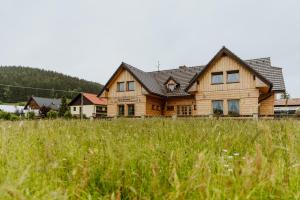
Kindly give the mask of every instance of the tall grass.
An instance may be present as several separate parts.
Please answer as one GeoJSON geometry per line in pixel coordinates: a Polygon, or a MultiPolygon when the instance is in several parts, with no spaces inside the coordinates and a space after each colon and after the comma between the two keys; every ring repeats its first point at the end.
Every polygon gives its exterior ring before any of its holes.
{"type": "Polygon", "coordinates": [[[170,119],[120,119],[111,121],[72,121],[58,120],[48,121],[0,122],[0,199],[300,199],[300,121],[232,121],[228,120],[170,119]]]}

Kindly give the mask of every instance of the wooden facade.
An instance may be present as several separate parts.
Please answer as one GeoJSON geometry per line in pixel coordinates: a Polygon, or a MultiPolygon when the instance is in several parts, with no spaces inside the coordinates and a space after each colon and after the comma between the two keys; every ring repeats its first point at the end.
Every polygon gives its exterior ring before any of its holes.
{"type": "MultiPolygon", "coordinates": [[[[138,80],[134,74],[125,68],[119,68],[105,87],[100,96],[107,99],[107,115],[110,117],[115,117],[120,115],[120,109],[124,111],[124,116],[131,116],[132,107],[128,107],[134,105],[134,116],[178,116],[182,115],[201,116],[209,116],[214,114],[213,105],[213,101],[217,101],[222,102],[223,107],[223,111],[222,115],[229,115],[229,102],[234,101],[238,107],[238,116],[249,116],[270,115],[274,115],[274,106],[275,94],[271,90],[271,85],[265,80],[249,69],[242,63],[228,55],[221,55],[210,63],[205,70],[194,82],[188,89],[188,95],[170,97],[166,97],[154,94],[149,91],[140,80],[138,80]],[[127,82],[134,82],[134,91],[128,91],[126,87],[124,91],[118,91],[118,84],[123,83],[127,86],[127,82]],[[220,85],[212,83],[212,75],[216,73],[223,74],[223,81],[220,85]],[[227,77],[232,72],[238,73],[239,80],[234,82],[229,82],[227,77]],[[263,94],[267,97],[262,98],[263,94]]],[[[170,83],[172,84],[177,82],[170,77],[165,84],[170,83]]]]}

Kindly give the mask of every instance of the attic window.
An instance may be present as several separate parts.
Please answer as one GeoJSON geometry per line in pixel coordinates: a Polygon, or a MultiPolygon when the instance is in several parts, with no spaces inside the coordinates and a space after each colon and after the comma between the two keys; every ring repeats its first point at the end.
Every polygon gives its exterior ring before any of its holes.
{"type": "Polygon", "coordinates": [[[169,83],[168,82],[167,87],[169,90],[170,91],[174,91],[175,87],[176,89],[176,84],[174,83],[169,83]]]}

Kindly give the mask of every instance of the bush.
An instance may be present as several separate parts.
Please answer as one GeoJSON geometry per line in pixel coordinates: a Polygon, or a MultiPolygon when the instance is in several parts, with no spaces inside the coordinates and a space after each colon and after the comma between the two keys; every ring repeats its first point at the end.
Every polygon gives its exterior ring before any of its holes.
{"type": "Polygon", "coordinates": [[[72,117],[72,115],[70,111],[67,111],[65,112],[63,117],[67,119],[71,119],[72,117]]]}
{"type": "Polygon", "coordinates": [[[26,118],[31,120],[35,118],[35,113],[32,111],[28,112],[27,111],[26,118]]]}
{"type": "Polygon", "coordinates": [[[0,119],[6,120],[10,120],[15,121],[21,119],[15,114],[13,114],[2,111],[0,111],[0,119]]]}
{"type": "Polygon", "coordinates": [[[49,110],[51,111],[47,112],[47,118],[52,119],[56,119],[58,116],[58,112],[53,110],[49,110]]]}
{"type": "Polygon", "coordinates": [[[16,121],[20,119],[20,117],[15,114],[10,114],[10,119],[8,120],[15,121],[16,121]]]}
{"type": "Polygon", "coordinates": [[[9,120],[10,120],[11,116],[11,114],[3,111],[0,111],[0,119],[9,120]]]}

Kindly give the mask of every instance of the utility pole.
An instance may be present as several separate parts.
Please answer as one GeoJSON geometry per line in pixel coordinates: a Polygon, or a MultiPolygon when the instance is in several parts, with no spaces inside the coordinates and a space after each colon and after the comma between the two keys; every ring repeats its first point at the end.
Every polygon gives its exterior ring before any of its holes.
{"type": "Polygon", "coordinates": [[[160,62],[158,60],[158,66],[157,64],[158,70],[159,72],[160,70],[160,62]]]}

